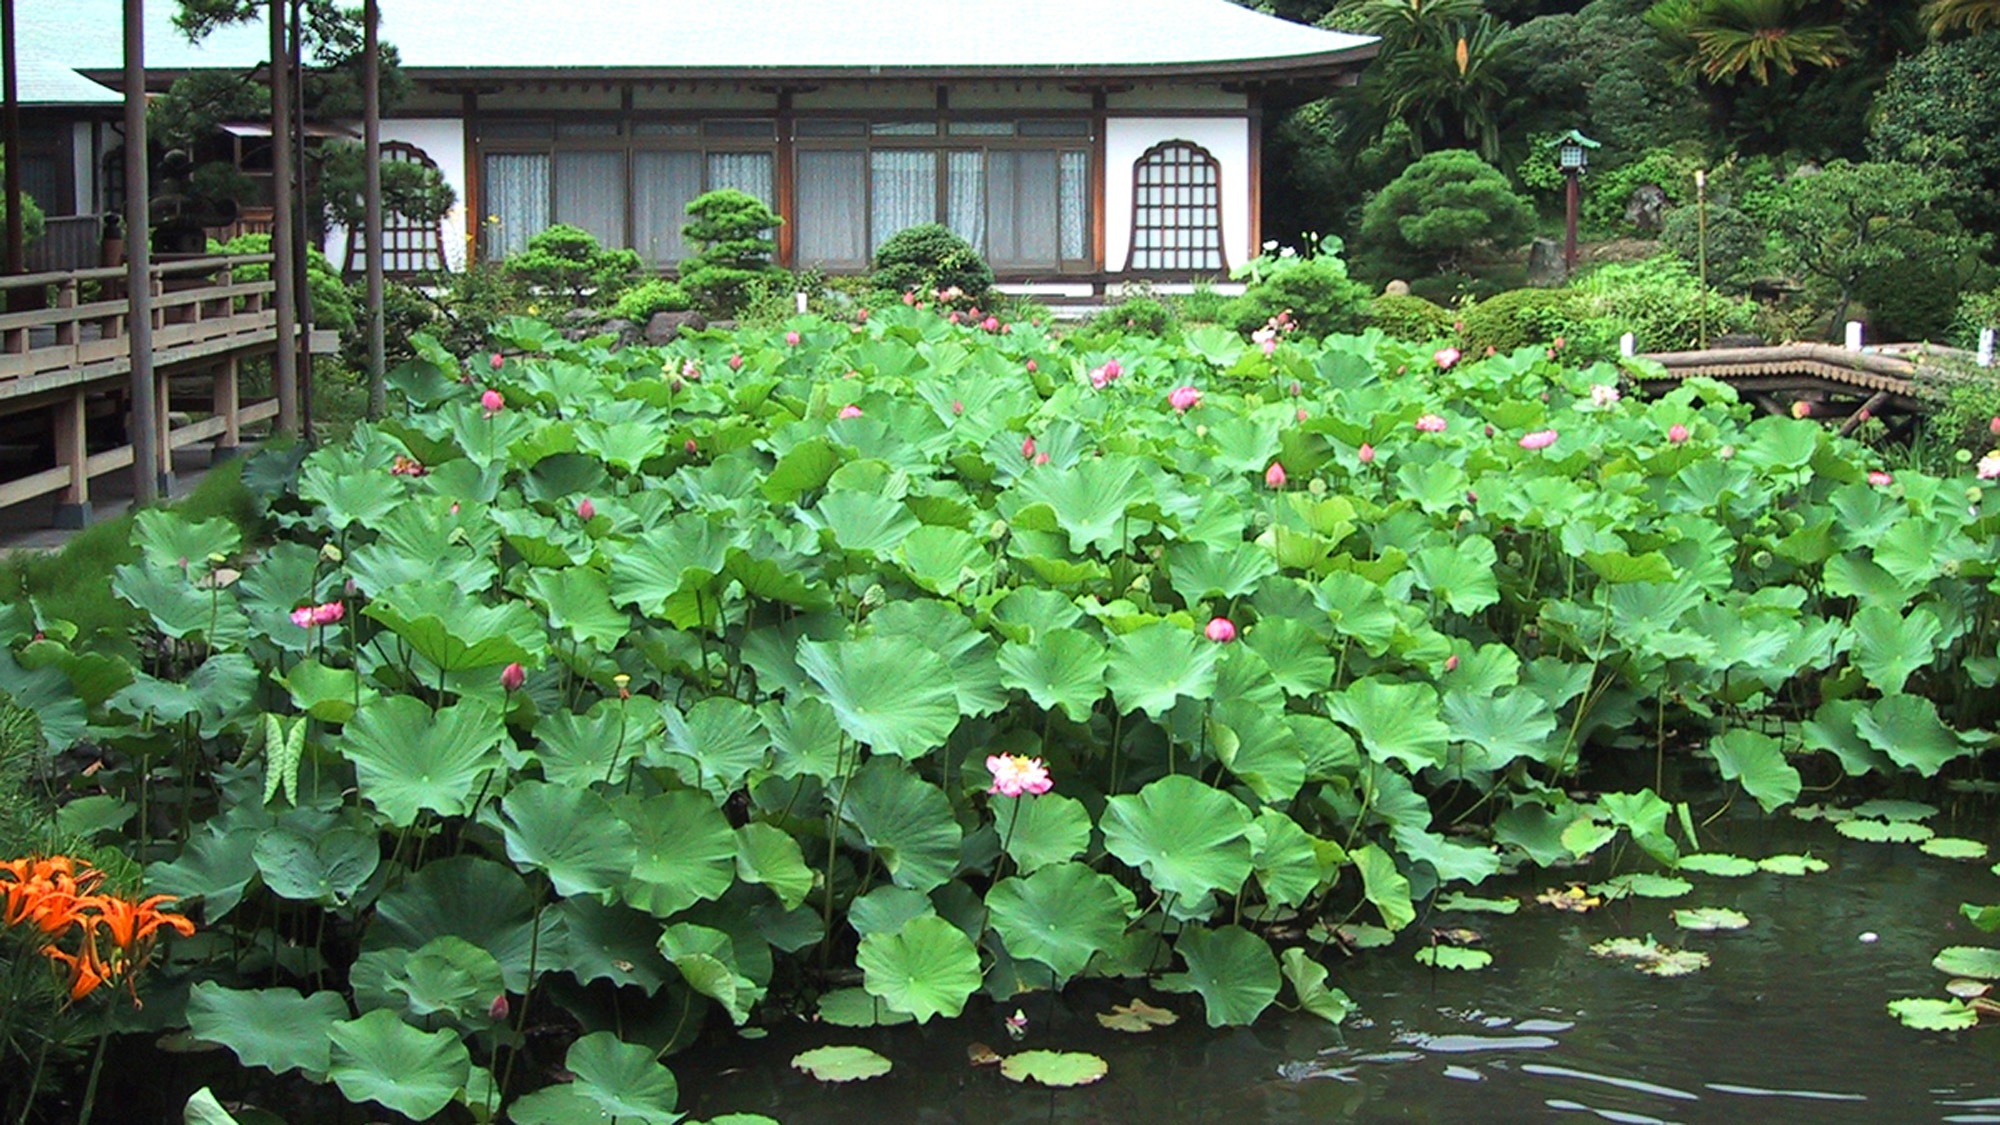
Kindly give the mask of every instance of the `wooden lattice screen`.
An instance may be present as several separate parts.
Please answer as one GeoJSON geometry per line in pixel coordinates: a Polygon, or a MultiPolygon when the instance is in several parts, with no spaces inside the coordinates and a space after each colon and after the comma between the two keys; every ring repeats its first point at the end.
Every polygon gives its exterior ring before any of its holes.
{"type": "Polygon", "coordinates": [[[1226,268],[1221,231],[1220,163],[1206,149],[1187,141],[1175,140],[1161,143],[1146,151],[1134,166],[1134,212],[1132,245],[1128,268],[1137,271],[1220,271],[1226,268]]]}
{"type": "MultiPolygon", "coordinates": [[[[409,219],[391,210],[385,210],[383,220],[383,243],[384,273],[392,278],[440,272],[447,268],[441,226],[437,223],[424,224],[409,219]]],[[[404,142],[384,142],[381,147],[382,161],[416,163],[436,169],[435,163],[417,146],[404,142]]],[[[350,229],[347,233],[344,273],[353,274],[364,268],[362,257],[365,245],[361,230],[350,229]]]]}

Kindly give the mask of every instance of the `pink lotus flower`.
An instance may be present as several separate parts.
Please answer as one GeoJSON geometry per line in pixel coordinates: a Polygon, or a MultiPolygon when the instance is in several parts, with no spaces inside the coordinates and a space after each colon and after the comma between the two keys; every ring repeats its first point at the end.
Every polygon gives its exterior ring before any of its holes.
{"type": "Polygon", "coordinates": [[[1886,487],[1894,481],[1892,475],[1885,471],[1873,470],[1867,474],[1867,480],[1870,485],[1877,487],[1886,487]]]}
{"type": "Polygon", "coordinates": [[[952,404],[952,411],[954,415],[962,415],[965,409],[962,400],[955,399],[952,404]]]}
{"type": "Polygon", "coordinates": [[[1286,485],[1287,477],[1284,469],[1279,462],[1273,461],[1264,476],[1265,485],[1272,489],[1281,489],[1286,485]]]}
{"type": "Polygon", "coordinates": [[[519,690],[525,684],[525,671],[522,665],[517,662],[511,662],[502,669],[500,676],[500,682],[504,690],[509,693],[519,690]]]}
{"type": "Polygon", "coordinates": [[[994,779],[988,793],[1011,797],[1046,794],[1053,786],[1048,770],[1042,759],[1018,755],[991,755],[986,758],[986,766],[994,779]]]}
{"type": "Polygon", "coordinates": [[[1985,480],[2000,478],[2000,449],[1986,453],[1979,461],[1976,467],[1976,474],[1978,479],[1985,480]]]}
{"type": "Polygon", "coordinates": [[[587,522],[595,518],[597,512],[591,499],[586,498],[578,504],[576,511],[578,518],[583,521],[587,522]]]}
{"type": "Polygon", "coordinates": [[[1213,642],[1220,644],[1232,642],[1238,633],[1233,623],[1227,618],[1218,616],[1211,619],[1204,631],[1207,638],[1213,642]]]}
{"type": "Polygon", "coordinates": [[[1372,444],[1364,443],[1359,447],[1357,454],[1359,462],[1363,464],[1372,464],[1376,457],[1376,452],[1372,444]]]}
{"type": "Polygon", "coordinates": [[[1989,431],[1995,435],[2000,435],[2000,415],[1996,415],[1989,421],[1989,431]]]}
{"type": "Polygon", "coordinates": [[[700,377],[700,371],[698,363],[692,359],[687,359],[681,367],[681,377],[688,381],[698,381],[700,377]]]}
{"type": "Polygon", "coordinates": [[[344,604],[336,601],[310,606],[297,607],[289,616],[294,624],[302,628],[327,625],[339,622],[344,616],[344,604]]]}
{"type": "Polygon", "coordinates": [[[1438,433],[1444,432],[1447,427],[1447,421],[1442,417],[1435,414],[1428,413],[1419,417],[1415,423],[1415,428],[1421,432],[1438,433]]]}
{"type": "Polygon", "coordinates": [[[494,370],[500,370],[504,365],[505,361],[503,355],[497,352],[490,355],[490,367],[494,370]]]}
{"type": "Polygon", "coordinates": [[[1544,449],[1554,444],[1558,437],[1557,431],[1550,429],[1527,433],[1518,442],[1523,449],[1534,451],[1544,449]]]}
{"type": "Polygon", "coordinates": [[[1460,359],[1462,354],[1457,348],[1448,346],[1435,352],[1433,358],[1435,364],[1441,369],[1449,369],[1460,359]]]}
{"type": "Polygon", "coordinates": [[[903,303],[907,306],[913,306],[917,303],[918,297],[917,293],[913,289],[905,292],[902,296],[903,303]]]}
{"type": "Polygon", "coordinates": [[[1105,368],[1099,367],[1089,372],[1089,380],[1094,389],[1101,390],[1108,386],[1112,379],[1105,368]]]}
{"type": "Polygon", "coordinates": [[[851,404],[843,406],[839,412],[838,417],[842,419],[848,419],[861,417],[863,413],[862,409],[855,405],[851,404]]]}
{"type": "Polygon", "coordinates": [[[1050,457],[1046,452],[1036,454],[1033,463],[1038,466],[1047,465],[1050,461],[1050,457]]]}
{"type": "Polygon", "coordinates": [[[870,314],[870,309],[863,307],[858,310],[856,318],[858,322],[864,324],[868,321],[870,314]]]}
{"type": "Polygon", "coordinates": [[[1021,448],[1024,459],[1032,460],[1036,452],[1036,446],[1032,436],[1024,438],[1021,448]]]}
{"type": "Polygon", "coordinates": [[[1199,406],[1202,399],[1202,393],[1199,389],[1192,386],[1181,386],[1170,392],[1169,399],[1170,406],[1178,413],[1184,413],[1188,410],[1199,406]]]}
{"type": "Polygon", "coordinates": [[[1791,416],[1796,419],[1807,419],[1813,415],[1814,408],[1811,402],[1804,400],[1795,400],[1791,407],[1791,416]]]}
{"type": "Polygon", "coordinates": [[[1308,412],[1303,406],[1296,410],[1295,416],[1297,420],[1302,423],[1308,419],[1308,412]]]}
{"type": "Polygon", "coordinates": [[[799,346],[799,334],[796,332],[787,332],[785,335],[785,343],[795,348],[799,346]]]}
{"type": "Polygon", "coordinates": [[[1122,376],[1124,372],[1119,362],[1114,358],[1106,362],[1103,369],[1109,379],[1114,380],[1122,376]]]}
{"type": "Polygon", "coordinates": [[[990,332],[997,332],[1000,327],[1000,323],[995,317],[989,316],[979,326],[984,330],[990,332]]]}
{"type": "Polygon", "coordinates": [[[1668,428],[1667,438],[1670,443],[1677,444],[1686,442],[1690,435],[1688,428],[1684,424],[1675,423],[1668,428]]]}
{"type": "Polygon", "coordinates": [[[739,354],[734,354],[728,361],[728,365],[732,371],[740,371],[744,363],[743,357],[739,354]]]}
{"type": "Polygon", "coordinates": [[[1267,358],[1274,355],[1277,345],[1275,338],[1266,338],[1258,342],[1262,352],[1267,358]]]}
{"type": "Polygon", "coordinates": [[[1030,373],[1038,372],[1038,363],[1033,359],[1026,360],[1025,369],[1030,373]]]}
{"type": "Polygon", "coordinates": [[[1444,665],[1444,672],[1449,673],[1455,671],[1459,664],[1459,659],[1458,655],[1454,653],[1448,657],[1444,665]]]}
{"type": "Polygon", "coordinates": [[[490,1020],[494,1022],[501,1022],[508,1018],[510,1011],[510,1005],[506,994],[500,994],[489,1004],[488,1015],[490,1020]]]}
{"type": "Polygon", "coordinates": [[[1619,401],[1622,396],[1616,387],[1608,384],[1594,384],[1591,388],[1590,394],[1591,400],[1594,406],[1601,409],[1610,407],[1619,401]]]}
{"type": "Polygon", "coordinates": [[[480,402],[485,416],[490,418],[503,410],[505,406],[505,399],[501,392],[493,389],[487,389],[481,396],[480,402]]]}
{"type": "Polygon", "coordinates": [[[313,606],[303,606],[294,609],[290,615],[291,621],[300,628],[311,628],[313,624],[313,606]]]}
{"type": "Polygon", "coordinates": [[[698,445],[694,438],[688,438],[684,443],[684,450],[690,456],[695,455],[698,451],[698,445]]]}

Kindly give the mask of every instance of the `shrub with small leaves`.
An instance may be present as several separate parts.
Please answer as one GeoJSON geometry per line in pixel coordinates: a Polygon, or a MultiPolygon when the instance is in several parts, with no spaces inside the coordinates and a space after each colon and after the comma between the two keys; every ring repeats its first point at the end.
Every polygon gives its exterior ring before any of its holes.
{"type": "Polygon", "coordinates": [[[682,232],[697,252],[682,262],[680,283],[697,303],[720,315],[733,315],[741,306],[753,281],[771,282],[784,275],[773,262],[777,246],[771,232],[784,221],[764,203],[753,196],[731,188],[704,193],[689,203],[686,212],[691,219],[682,232]]]}
{"type": "Polygon", "coordinates": [[[525,249],[506,258],[502,268],[526,285],[548,297],[566,296],[574,307],[603,306],[613,302],[642,264],[636,252],[628,249],[607,250],[589,231],[559,223],[530,238],[525,249]]]}
{"type": "Polygon", "coordinates": [[[949,303],[977,305],[986,301],[994,280],[994,272],[975,247],[943,225],[933,223],[910,227],[889,237],[875,253],[873,281],[878,289],[897,294],[913,291],[927,298],[941,291],[957,290],[959,294],[949,303]]]}

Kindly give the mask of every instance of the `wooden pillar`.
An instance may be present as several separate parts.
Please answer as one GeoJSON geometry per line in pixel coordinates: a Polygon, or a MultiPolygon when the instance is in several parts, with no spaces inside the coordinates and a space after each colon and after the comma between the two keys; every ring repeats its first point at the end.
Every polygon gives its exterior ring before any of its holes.
{"type": "Polygon", "coordinates": [[[1239,261],[1247,262],[1259,255],[1264,242],[1263,227],[1263,137],[1264,117],[1261,91],[1253,87],[1247,94],[1249,111],[1248,122],[1248,177],[1250,218],[1249,231],[1249,243],[1239,261]]]}
{"type": "Polygon", "coordinates": [[[797,187],[793,137],[794,133],[793,91],[783,88],[777,95],[776,126],[778,130],[775,157],[775,193],[776,209],[784,221],[776,230],[778,264],[787,270],[796,268],[797,187]]]}
{"type": "Polygon", "coordinates": [[[380,105],[378,27],[380,18],[378,0],[365,0],[363,80],[364,116],[364,253],[367,297],[369,418],[380,419],[386,408],[386,358],[384,297],[385,293],[381,167],[380,105]]]}
{"type": "Polygon", "coordinates": [[[86,438],[86,395],[79,387],[56,404],[53,411],[55,459],[58,465],[68,470],[69,481],[59,496],[54,512],[54,524],[61,528],[83,528],[91,522],[92,512],[89,494],[88,452],[86,438]]]}
{"type": "Polygon", "coordinates": [[[305,142],[306,137],[303,80],[303,29],[302,0],[289,0],[288,55],[291,83],[293,185],[297,194],[293,209],[294,289],[296,318],[298,326],[295,348],[298,382],[298,402],[301,433],[310,444],[313,434],[313,359],[309,345],[314,321],[314,308],[307,266],[310,246],[305,203],[308,193],[305,142]]]}
{"type": "Polygon", "coordinates": [[[127,330],[130,370],[129,393],[131,416],[128,429],[133,450],[134,498],[139,505],[153,504],[159,497],[156,401],[152,323],[154,280],[152,276],[143,0],[124,0],[124,94],[127,267],[127,330]]]}
{"type": "Polygon", "coordinates": [[[1107,179],[1110,173],[1107,166],[1108,152],[1108,92],[1101,87],[1092,91],[1092,154],[1091,205],[1094,270],[1101,273],[1108,269],[1107,243],[1107,179]]]}
{"type": "Polygon", "coordinates": [[[466,225],[464,267],[469,270],[475,268],[485,252],[484,240],[483,169],[478,148],[479,120],[478,94],[467,90],[461,97],[461,119],[463,123],[464,174],[466,225]]]}
{"type": "Polygon", "coordinates": [[[223,361],[216,373],[213,384],[213,413],[224,421],[224,431],[218,436],[212,456],[214,460],[224,459],[235,454],[241,445],[240,366],[237,354],[231,353],[223,361]]]}
{"type": "Polygon", "coordinates": [[[9,275],[25,273],[24,209],[22,205],[21,170],[22,161],[16,49],[15,0],[0,0],[0,89],[0,101],[5,105],[0,111],[0,133],[4,133],[4,197],[6,213],[5,227],[4,272],[9,275]]]}
{"type": "Polygon", "coordinates": [[[278,404],[277,428],[281,433],[298,434],[300,427],[296,340],[296,296],[294,288],[293,202],[290,180],[291,167],[291,85],[285,41],[285,0],[269,0],[267,17],[270,46],[270,81],[272,108],[273,215],[271,241],[274,258],[270,268],[274,287],[276,346],[273,355],[273,382],[278,404]]]}

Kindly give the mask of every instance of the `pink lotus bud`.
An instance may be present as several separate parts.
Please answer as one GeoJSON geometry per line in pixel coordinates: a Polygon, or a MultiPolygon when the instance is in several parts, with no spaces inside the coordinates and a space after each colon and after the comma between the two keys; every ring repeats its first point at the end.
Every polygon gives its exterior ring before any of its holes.
{"type": "Polygon", "coordinates": [[[1813,404],[1806,400],[1796,400],[1791,407],[1791,416],[1796,419],[1806,419],[1811,417],[1814,411],[1813,404]]]}
{"type": "Polygon", "coordinates": [[[963,415],[965,407],[961,400],[955,399],[952,404],[952,411],[954,415],[963,415]]]}
{"type": "Polygon", "coordinates": [[[508,1017],[510,1012],[509,1000],[504,993],[495,997],[488,1007],[488,1018],[495,1022],[505,1021],[508,1017]]]}
{"type": "Polygon", "coordinates": [[[1308,411],[1303,407],[1296,409],[1296,420],[1302,423],[1306,421],[1308,417],[1308,411]]]}
{"type": "Polygon", "coordinates": [[[1675,423],[1669,427],[1667,434],[1668,442],[1675,444],[1685,443],[1690,435],[1689,431],[1684,424],[1675,423]]]}
{"type": "Polygon", "coordinates": [[[1036,455],[1033,463],[1038,466],[1049,464],[1050,459],[1049,455],[1044,452],[1036,455]]]}
{"type": "Polygon", "coordinates": [[[1455,671],[1459,664],[1459,659],[1458,655],[1454,653],[1448,657],[1444,665],[1445,672],[1449,673],[1455,671]]]}
{"type": "Polygon", "coordinates": [[[1544,449],[1555,443],[1558,437],[1557,431],[1550,429],[1528,433],[1519,440],[1520,446],[1524,449],[1532,451],[1544,449]]]}
{"type": "Polygon", "coordinates": [[[1169,393],[1169,405],[1178,413],[1184,413],[1188,410],[1199,406],[1202,399],[1202,393],[1198,388],[1191,386],[1181,386],[1169,393]]]}
{"type": "Polygon", "coordinates": [[[787,332],[785,339],[788,346],[797,346],[801,340],[800,334],[796,330],[787,332]]]}
{"type": "Polygon", "coordinates": [[[500,675],[500,681],[504,690],[510,693],[521,689],[525,682],[525,669],[517,662],[510,662],[503,669],[500,675]]]}
{"type": "Polygon", "coordinates": [[[849,419],[861,417],[863,413],[862,409],[852,403],[842,407],[837,416],[842,419],[849,419]]]}
{"type": "Polygon", "coordinates": [[[903,303],[907,306],[914,306],[917,302],[917,293],[913,290],[909,290],[904,293],[902,297],[903,303]]]}
{"type": "Polygon", "coordinates": [[[870,316],[870,312],[868,308],[864,307],[858,310],[857,315],[857,320],[861,323],[866,323],[870,316]]]}
{"type": "Polygon", "coordinates": [[[504,365],[505,361],[503,355],[496,352],[491,355],[490,360],[490,367],[494,370],[500,370],[504,365]]]}
{"type": "Polygon", "coordinates": [[[699,448],[695,439],[690,438],[685,440],[684,445],[684,449],[687,454],[691,456],[697,454],[699,448]]]}
{"type": "Polygon", "coordinates": [[[1299,381],[1295,380],[1289,384],[1289,393],[1291,397],[1300,397],[1302,394],[1302,387],[1299,381]]]}
{"type": "Polygon", "coordinates": [[[1447,421],[1442,417],[1433,413],[1428,413],[1419,417],[1415,423],[1415,428],[1421,432],[1436,433],[1444,432],[1447,427],[1447,421]]]}
{"type": "Polygon", "coordinates": [[[1490,438],[1495,435],[1495,428],[1490,424],[1485,424],[1483,431],[1485,437],[1490,438]]]}
{"type": "Polygon", "coordinates": [[[961,322],[961,314],[956,311],[952,311],[948,316],[948,321],[953,324],[957,324],[961,322]]]}
{"type": "Polygon", "coordinates": [[[1376,452],[1373,446],[1367,443],[1363,443],[1359,448],[1357,455],[1359,461],[1363,464],[1370,464],[1376,459],[1376,452]]]}
{"type": "Polygon", "coordinates": [[[728,365],[732,371],[740,371],[744,363],[743,357],[739,354],[734,354],[728,361],[728,365]]]}
{"type": "Polygon", "coordinates": [[[2000,415],[1995,415],[1989,423],[1989,429],[1992,434],[2000,435],[2000,415]]]}
{"type": "Polygon", "coordinates": [[[1216,643],[1227,643],[1235,639],[1237,631],[1233,623],[1227,618],[1218,616],[1213,618],[1207,625],[1204,631],[1207,638],[1216,643]]]}
{"type": "Polygon", "coordinates": [[[1025,368],[1028,372],[1033,373],[1038,371],[1038,363],[1033,359],[1026,360],[1025,368]]]}
{"type": "Polygon", "coordinates": [[[1867,474],[1867,480],[1870,485],[1877,487],[1885,487],[1893,483],[1893,477],[1887,471],[1873,470],[1867,474]]]}
{"type": "Polygon", "coordinates": [[[579,503],[576,510],[579,519],[586,522],[596,517],[596,510],[592,501],[587,498],[579,503]]]}
{"type": "Polygon", "coordinates": [[[989,316],[980,324],[985,331],[992,332],[997,332],[1000,327],[1000,323],[995,317],[989,316]]]}
{"type": "Polygon", "coordinates": [[[501,392],[493,389],[487,389],[481,396],[480,402],[484,411],[489,417],[503,410],[505,406],[505,399],[501,392]]]}
{"type": "Polygon", "coordinates": [[[1036,446],[1032,436],[1025,437],[1021,447],[1023,458],[1032,460],[1035,455],[1036,450],[1036,446]]]}
{"type": "Polygon", "coordinates": [[[1287,477],[1284,469],[1279,462],[1273,461],[1263,477],[1268,488],[1281,489],[1286,485],[1287,477]]]}
{"type": "Polygon", "coordinates": [[[678,395],[684,388],[684,383],[678,378],[674,378],[669,381],[670,393],[678,395]]]}

